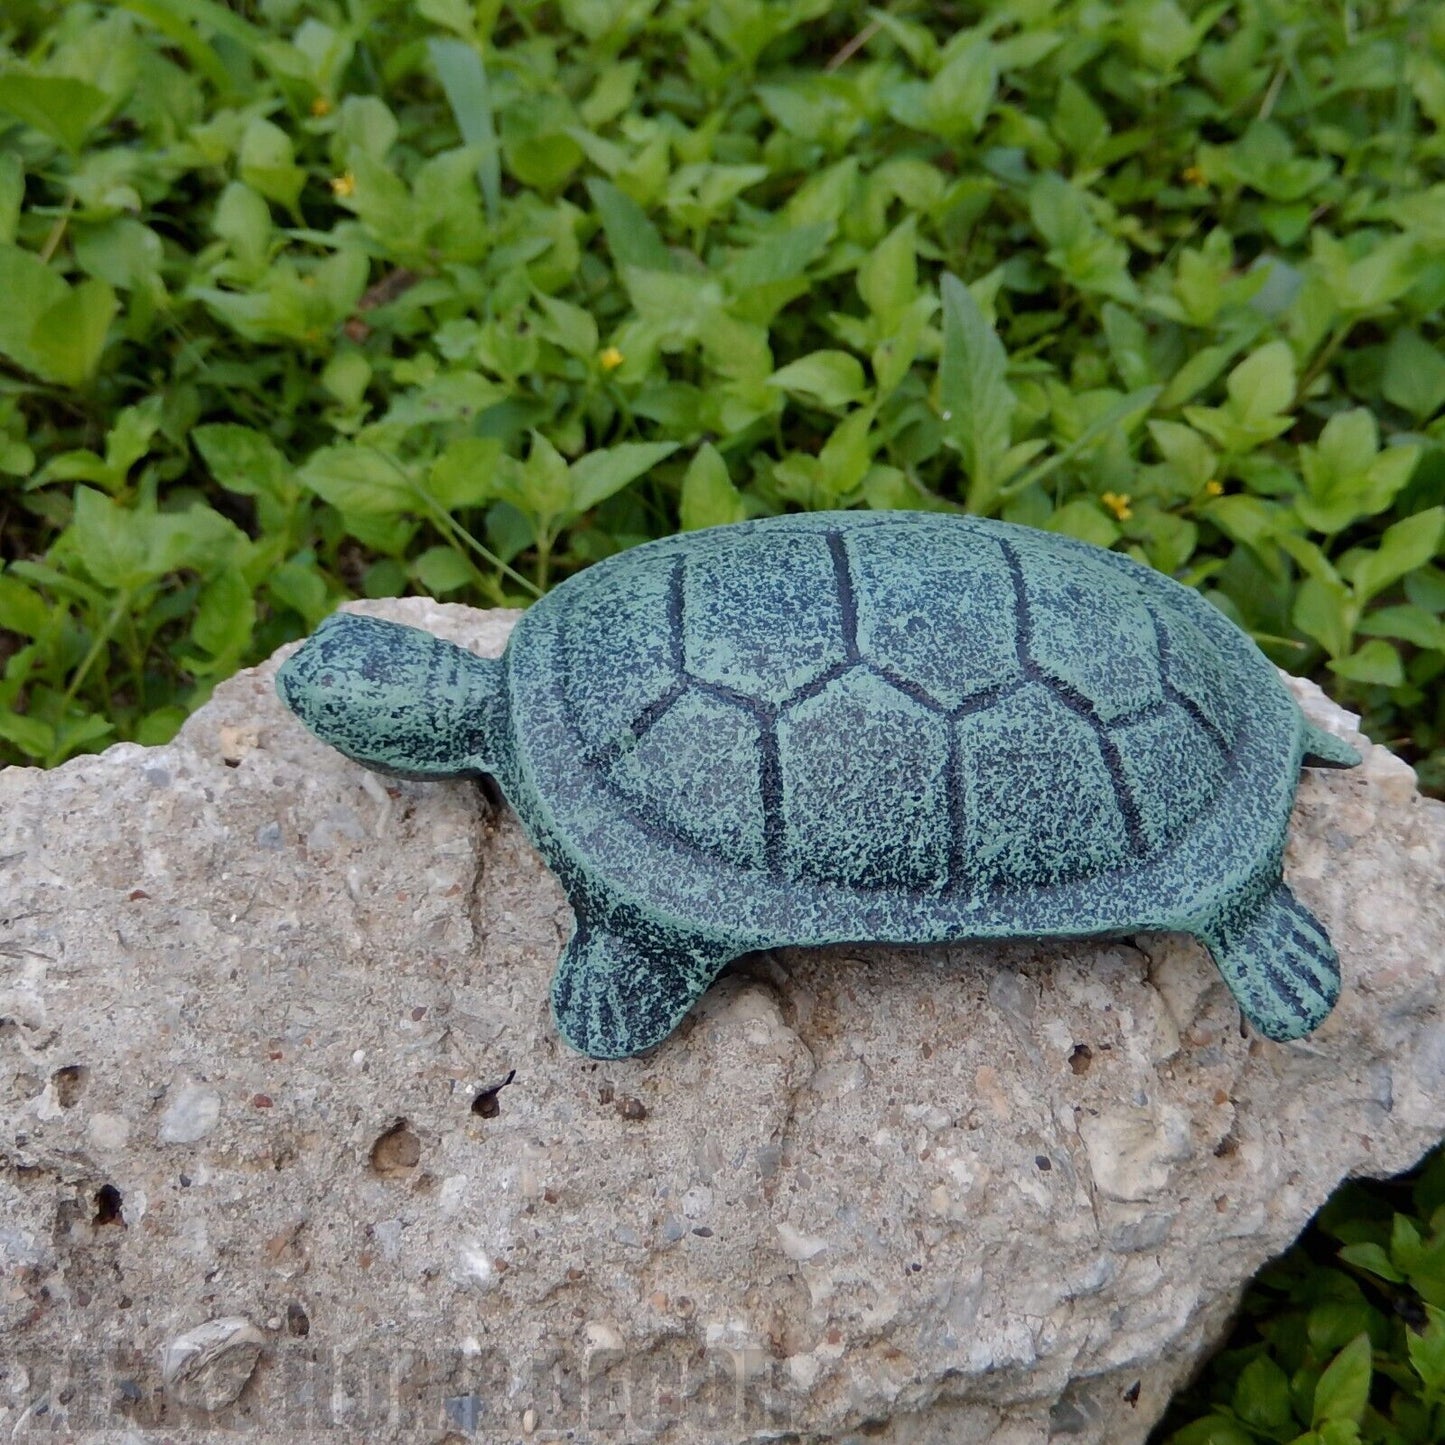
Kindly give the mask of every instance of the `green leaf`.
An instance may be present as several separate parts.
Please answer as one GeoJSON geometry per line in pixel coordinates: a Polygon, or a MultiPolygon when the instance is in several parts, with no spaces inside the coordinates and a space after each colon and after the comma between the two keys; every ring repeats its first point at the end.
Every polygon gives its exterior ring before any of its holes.
{"type": "Polygon", "coordinates": [[[1017,402],[1006,381],[1007,353],[969,289],[953,275],[945,273],[941,285],[944,318],[942,355],[939,370],[939,393],[945,433],[962,452],[968,480],[968,510],[984,515],[992,511],[1002,479],[1000,461],[1009,448],[1011,418],[1017,402]]]}
{"type": "Polygon", "coordinates": [[[472,8],[465,0],[418,0],[417,10],[420,15],[436,24],[453,31],[465,39],[475,39],[476,26],[472,8]]]}
{"type": "Polygon", "coordinates": [[[1371,612],[1361,622],[1357,630],[1367,635],[1396,638],[1420,648],[1445,653],[1445,620],[1412,602],[1397,606],[1387,607],[1371,612]]]}
{"type": "Polygon", "coordinates": [[[354,410],[360,407],[373,375],[371,365],[359,350],[340,350],[331,357],[321,375],[321,384],[345,409],[354,410]]]}
{"type": "Polygon", "coordinates": [[[1372,1369],[1371,1343],[1368,1334],[1361,1333],[1338,1354],[1321,1376],[1315,1389],[1311,1424],[1317,1429],[1324,1422],[1348,1422],[1359,1424],[1368,1400],[1372,1369]]]}
{"type": "Polygon", "coordinates": [[[192,434],[192,440],[218,483],[228,491],[246,496],[266,495],[284,501],[294,493],[290,467],[282,453],[270,439],[254,429],[235,424],[222,423],[200,426],[192,434]]]}
{"type": "MultiPolygon", "coordinates": [[[[1161,388],[1153,385],[1119,398],[1100,412],[1064,447],[1010,481],[1000,494],[1006,497],[1015,497],[1106,438],[1129,433],[1136,421],[1146,414],[1158,398],[1161,388]]],[[[998,467],[1002,476],[1011,477],[1016,468],[1025,464],[1046,444],[1036,441],[1017,444],[1005,452],[998,467]]],[[[1105,393],[1104,398],[1115,394],[1105,393]]]]}
{"type": "Polygon", "coordinates": [[[1085,88],[1067,75],[1060,84],[1051,127],[1059,140],[1073,155],[1088,158],[1103,142],[1110,132],[1107,117],[1085,88]]]}
{"type": "Polygon", "coordinates": [[[1260,1355],[1250,1362],[1240,1374],[1233,1397],[1235,1412],[1245,1423],[1272,1434],[1289,1431],[1294,1420],[1289,1381],[1283,1370],[1268,1355],[1260,1355]]]}
{"type": "Polygon", "coordinates": [[[115,588],[137,586],[152,579],[147,564],[147,547],[141,528],[134,514],[89,488],[79,488],[75,491],[73,518],[67,535],[88,575],[103,586],[115,588]]]}
{"type": "Polygon", "coordinates": [[[1422,1332],[1406,1330],[1406,1345],[1410,1361],[1425,1387],[1438,1399],[1445,1397],[1445,1313],[1436,1307],[1426,1305],[1427,1325],[1422,1332]]]}
{"type": "Polygon", "coordinates": [[[588,453],[570,467],[571,510],[578,513],[585,512],[620,490],[677,449],[677,443],[627,443],[607,449],[588,453]]]}
{"type": "Polygon", "coordinates": [[[40,319],[50,308],[59,304],[68,297],[68,289],[62,278],[30,252],[9,244],[0,244],[0,296],[5,297],[5,304],[0,306],[0,352],[27,370],[39,373],[41,364],[32,347],[33,334],[40,319]]]}
{"type": "Polygon", "coordinates": [[[1202,347],[1187,359],[1170,380],[1160,400],[1163,409],[1169,410],[1187,403],[1211,384],[1223,371],[1238,350],[1237,346],[1215,345],[1202,347]]]}
{"type": "Polygon", "coordinates": [[[978,134],[991,107],[997,83],[993,45],[982,35],[959,36],[962,43],[928,84],[924,97],[924,109],[931,130],[945,139],[955,141],[978,134]]]}
{"type": "Polygon", "coordinates": [[[1292,617],[1294,626],[1317,642],[1331,658],[1340,658],[1350,650],[1357,611],[1353,598],[1344,586],[1321,577],[1311,576],[1302,581],[1295,595],[1292,617]]]}
{"type": "Polygon", "coordinates": [[[188,716],[186,708],[173,704],[151,710],[140,719],[135,728],[134,741],[146,747],[162,746],[172,740],[188,716]]]}
{"type": "Polygon", "coordinates": [[[248,545],[236,525],[199,502],[182,512],[161,513],[147,508],[129,509],[86,487],[76,490],[72,523],[65,536],[90,576],[104,587],[133,590],[178,570],[191,569],[204,575],[248,545]]]}
{"type": "Polygon", "coordinates": [[[465,557],[452,547],[438,545],[425,550],[412,564],[412,574],[427,592],[433,595],[444,595],[470,585],[475,581],[473,569],[465,557]]]}
{"type": "MultiPolygon", "coordinates": [[[[566,460],[547,437],[539,431],[532,431],[530,452],[522,469],[520,491],[503,493],[506,500],[512,501],[531,518],[550,519],[565,514],[573,506],[574,490],[566,460]]],[[[503,468],[499,475],[509,477],[510,469],[503,468]]]]}
{"type": "Polygon", "coordinates": [[[1077,499],[1067,503],[1049,516],[1046,523],[1047,530],[1061,533],[1106,549],[1119,539],[1121,533],[1116,523],[1093,500],[1077,499]]]}
{"type": "Polygon", "coordinates": [[[1432,416],[1445,404],[1445,361],[1437,348],[1426,342],[1414,328],[1405,327],[1394,333],[1386,350],[1381,389],[1386,399],[1410,413],[1419,423],[1432,416]]]}
{"type": "Polygon", "coordinates": [[[1142,64],[1157,74],[1167,76],[1196,51],[1200,39],[1186,16],[1172,0],[1146,0],[1126,7],[1123,33],[1142,64]]]}
{"type": "Polygon", "coordinates": [[[1142,323],[1126,309],[1111,302],[1106,302],[1102,309],[1102,321],[1111,356],[1125,386],[1131,389],[1138,389],[1155,382],[1153,366],[1149,353],[1147,332],[1142,323]]]}
{"type": "Polygon", "coordinates": [[[485,67],[474,46],[459,40],[433,38],[428,41],[428,51],[464,140],[478,153],[477,177],[489,221],[495,222],[501,210],[500,153],[495,128],[491,92],[485,67]]]}
{"type": "Polygon", "coordinates": [[[542,295],[537,299],[548,317],[540,329],[542,334],[569,353],[590,362],[597,357],[599,346],[599,334],[597,322],[592,313],[581,307],[552,296],[542,295]]]}
{"type": "Polygon", "coordinates": [[[255,604],[251,589],[238,568],[228,567],[219,573],[202,589],[191,631],[191,639],[213,658],[226,664],[228,670],[234,668],[249,645],[255,620],[255,604]]]}
{"type": "Polygon", "coordinates": [[[587,181],[587,191],[600,217],[609,248],[618,267],[634,267],[642,270],[665,271],[674,269],[673,260],[660,235],[638,204],[607,181],[594,178],[587,181]]]}
{"type": "Polygon", "coordinates": [[[390,108],[377,96],[347,96],[339,108],[336,133],[343,160],[349,165],[356,154],[363,154],[382,163],[399,133],[399,124],[390,108]]]}
{"type": "Polygon", "coordinates": [[[683,478],[680,505],[680,519],[682,530],[689,531],[736,522],[745,519],[746,511],[741,495],[731,481],[725,461],[717,450],[708,442],[698,449],[683,478]]]}
{"type": "Polygon", "coordinates": [[[1339,1252],[1339,1259],[1370,1272],[1378,1277],[1394,1283],[1404,1283],[1404,1277],[1393,1265],[1386,1251],[1378,1243],[1366,1242],[1343,1246],[1339,1252]]]}
{"type": "Polygon", "coordinates": [[[110,101],[103,92],[80,80],[62,76],[39,76],[13,72],[0,76],[0,107],[55,140],[72,153],[78,152],[89,134],[109,109],[110,101]]]}
{"type": "Polygon", "coordinates": [[[1152,419],[1148,424],[1148,429],[1163,457],[1184,489],[1191,493],[1200,492],[1210,480],[1217,478],[1217,460],[1213,451],[1202,437],[1190,427],[1177,423],[1152,419]]]}
{"type": "Polygon", "coordinates": [[[1250,124],[1243,137],[1228,150],[1227,166],[1235,177],[1276,202],[1300,201],[1331,177],[1334,167],[1330,160],[1318,157],[1309,159],[1296,156],[1287,133],[1272,121],[1256,119],[1250,124]]]}
{"type": "Polygon", "coordinates": [[[863,407],[852,412],[839,423],[817,455],[817,506],[836,508],[855,500],[857,491],[872,462],[873,452],[880,440],[872,431],[876,413],[873,407],[863,407]]]}
{"type": "Polygon", "coordinates": [[[12,744],[27,756],[39,762],[47,761],[54,748],[55,736],[53,728],[44,721],[4,709],[0,713],[0,738],[12,744]]]}
{"type": "Polygon", "coordinates": [[[1293,354],[1285,341],[1274,341],[1256,351],[1232,370],[1227,381],[1228,394],[1236,415],[1245,424],[1270,421],[1288,408],[1293,398],[1296,383],[1293,354]]]}
{"type": "Polygon", "coordinates": [[[25,185],[25,169],[18,156],[10,151],[0,152],[0,244],[9,244],[14,241],[22,207],[25,185]]]}
{"type": "Polygon", "coordinates": [[[1134,302],[1137,298],[1137,287],[1128,269],[1129,247],[1107,234],[1099,225],[1082,190],[1051,171],[1037,178],[1029,189],[1029,211],[1036,229],[1049,245],[1045,259],[1079,290],[1110,296],[1120,302],[1134,302]]]}
{"type": "MultiPolygon", "coordinates": [[[[1258,1437],[1242,1428],[1223,1415],[1211,1414],[1183,1427],[1168,1438],[1167,1445],[1256,1445],[1258,1437]]],[[[1317,1445],[1308,1436],[1301,1436],[1291,1445],[1317,1445]]]]}
{"type": "Polygon", "coordinates": [[[141,290],[159,301],[165,297],[165,288],[159,274],[163,258],[163,246],[160,238],[154,231],[130,217],[115,217],[94,227],[78,227],[74,245],[76,260],[88,274],[121,290],[141,290]]]}
{"type": "Polygon", "coordinates": [[[1264,346],[1233,368],[1227,379],[1228,400],[1222,408],[1186,406],[1183,413],[1190,424],[1216,441],[1228,453],[1245,454],[1288,429],[1294,420],[1288,410],[1293,400],[1296,382],[1293,355],[1287,342],[1275,341],[1264,346]]]}
{"type": "Polygon", "coordinates": [[[259,275],[265,268],[268,259],[273,228],[270,211],[264,199],[250,187],[236,180],[227,186],[216,206],[211,221],[213,232],[228,244],[248,276],[259,275]]]}
{"type": "Polygon", "coordinates": [[[296,474],[302,484],[342,512],[365,516],[387,516],[414,510],[418,503],[417,494],[409,478],[397,463],[380,451],[369,447],[346,445],[324,448],[313,454],[296,474]]]}
{"type": "Polygon", "coordinates": [[[105,461],[107,469],[119,480],[123,481],[132,466],[149,452],[152,440],[161,425],[163,398],[159,395],[153,395],[135,405],[126,407],[118,413],[107,435],[105,461]]]}
{"type": "Polygon", "coordinates": [[[291,140],[279,127],[261,117],[251,119],[242,137],[238,158],[241,179],[260,194],[290,210],[294,210],[306,178],[306,170],[294,164],[294,152],[291,140]]]}
{"type": "Polygon", "coordinates": [[[1440,546],[1445,530],[1445,505],[1437,507],[1406,517],[1390,526],[1383,535],[1377,549],[1362,556],[1350,574],[1356,598],[1362,605],[1408,573],[1430,561],[1440,546]]]}
{"type": "Polygon", "coordinates": [[[28,476],[35,470],[36,460],[33,450],[25,443],[0,433],[0,473],[22,477],[28,476]]]}
{"type": "Polygon", "coordinates": [[[660,340],[676,344],[704,339],[708,330],[718,324],[723,303],[722,289],[715,280],[661,270],[644,270],[628,265],[623,268],[623,279],[634,305],[643,319],[655,327],[660,340]]]}
{"type": "Polygon", "coordinates": [[[51,612],[43,598],[17,578],[0,573],[0,629],[37,639],[47,628],[51,620],[51,612]]]}
{"type": "Polygon", "coordinates": [[[267,592],[284,607],[292,608],[301,615],[308,627],[313,627],[333,610],[333,600],[328,593],[325,581],[317,569],[314,557],[306,552],[307,562],[292,558],[266,577],[267,592]]]}
{"type": "Polygon", "coordinates": [[[1373,414],[1363,407],[1332,415],[1315,446],[1300,446],[1300,465],[1306,484],[1306,493],[1296,499],[1296,509],[1307,527],[1333,535],[1358,519],[1386,509],[1407,483],[1421,452],[1418,446],[1391,447],[1381,454],[1378,449],[1378,432],[1373,414]]]}
{"type": "Polygon", "coordinates": [[[111,322],[119,308],[114,291],[106,282],[91,279],[71,288],[65,296],[43,312],[36,321],[31,333],[29,345],[35,369],[39,375],[68,387],[79,387],[91,379],[98,368],[111,322]]]}
{"type": "Polygon", "coordinates": [[[917,288],[916,265],[916,219],[911,214],[879,244],[860,265],[857,272],[857,285],[860,296],[884,329],[894,328],[913,300],[917,288]]]}
{"type": "Polygon", "coordinates": [[[1354,258],[1349,248],[1322,227],[1311,232],[1312,264],[1339,310],[1352,317],[1378,313],[1403,295],[1420,277],[1427,253],[1411,235],[1395,236],[1372,246],[1358,259],[1354,258]]]}
{"type": "Polygon", "coordinates": [[[1331,670],[1339,676],[1355,682],[1392,687],[1402,686],[1404,679],[1404,669],[1398,652],[1392,644],[1378,638],[1367,642],[1349,656],[1332,660],[1329,664],[1331,670]]]}
{"type": "Polygon", "coordinates": [[[836,350],[819,350],[811,353],[776,371],[768,380],[769,385],[820,403],[826,407],[840,407],[860,397],[866,391],[866,381],[861,362],[852,354],[836,350]]]}
{"type": "Polygon", "coordinates": [[[433,463],[428,476],[427,491],[447,513],[482,505],[497,498],[495,479],[502,453],[502,443],[495,437],[462,436],[451,441],[433,463]]]}

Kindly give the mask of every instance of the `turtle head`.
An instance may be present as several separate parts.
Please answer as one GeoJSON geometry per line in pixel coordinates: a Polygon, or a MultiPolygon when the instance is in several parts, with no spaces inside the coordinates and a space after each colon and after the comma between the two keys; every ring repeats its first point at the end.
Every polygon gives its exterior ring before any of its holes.
{"type": "Polygon", "coordinates": [[[351,759],[381,773],[420,779],[445,779],[493,772],[507,744],[505,690],[502,666],[416,628],[354,614],[334,613],[277,671],[278,695],[313,734],[351,759]]]}

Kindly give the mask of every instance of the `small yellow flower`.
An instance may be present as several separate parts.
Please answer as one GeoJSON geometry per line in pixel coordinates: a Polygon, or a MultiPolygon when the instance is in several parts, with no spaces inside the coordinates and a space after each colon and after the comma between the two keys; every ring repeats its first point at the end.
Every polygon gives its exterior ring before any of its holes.
{"type": "Polygon", "coordinates": [[[1181,179],[1190,186],[1202,186],[1206,184],[1206,176],[1200,167],[1196,165],[1190,165],[1181,172],[1181,179]]]}
{"type": "Polygon", "coordinates": [[[1111,511],[1118,521],[1126,521],[1133,515],[1131,505],[1131,498],[1129,494],[1119,494],[1111,492],[1105,492],[1101,498],[1102,504],[1111,511]]]}
{"type": "Polygon", "coordinates": [[[355,179],[352,172],[348,171],[344,174],[331,178],[330,185],[333,194],[340,198],[350,197],[355,192],[355,179]]]}
{"type": "Polygon", "coordinates": [[[603,370],[609,372],[613,371],[623,364],[625,357],[622,351],[615,346],[609,346],[600,352],[598,360],[603,370]]]}
{"type": "Polygon", "coordinates": [[[1223,494],[1224,490],[1223,483],[1216,479],[1211,479],[1205,483],[1204,491],[1206,495],[1210,497],[1217,497],[1223,494]]]}
{"type": "Polygon", "coordinates": [[[323,95],[317,95],[312,101],[310,109],[313,116],[317,118],[322,118],[329,114],[333,108],[331,100],[323,95]]]}

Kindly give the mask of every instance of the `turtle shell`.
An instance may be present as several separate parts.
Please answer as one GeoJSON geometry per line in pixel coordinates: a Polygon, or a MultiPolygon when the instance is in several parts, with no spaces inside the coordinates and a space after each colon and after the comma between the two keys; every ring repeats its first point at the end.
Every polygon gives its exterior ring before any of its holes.
{"type": "Polygon", "coordinates": [[[519,623],[507,653],[516,775],[508,794],[568,885],[641,906],[649,914],[749,942],[899,941],[1185,926],[1277,863],[1301,757],[1302,721],[1272,667],[1249,640],[1195,593],[1125,558],[1052,534],[960,515],[835,513],[769,519],[650,543],[582,572],[535,605],[519,623]]]}

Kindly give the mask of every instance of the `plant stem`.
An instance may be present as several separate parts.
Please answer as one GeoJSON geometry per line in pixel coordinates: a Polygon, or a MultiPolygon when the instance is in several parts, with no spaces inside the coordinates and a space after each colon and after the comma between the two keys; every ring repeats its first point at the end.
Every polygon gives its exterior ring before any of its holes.
{"type": "MultiPolygon", "coordinates": [[[[63,723],[65,715],[89,672],[110,640],[116,628],[128,612],[133,595],[130,589],[123,589],[117,595],[106,621],[92,639],[91,645],[81,663],[73,675],[62,697],[58,711],[59,721],[63,723]]],[[[45,767],[55,767],[61,760],[61,748],[56,748],[46,761],[45,767]]]]}
{"type": "Polygon", "coordinates": [[[1337,324],[1329,339],[1302,375],[1290,406],[1291,411],[1297,409],[1310,389],[1327,368],[1353,328],[1356,320],[1348,319],[1337,324]]]}

